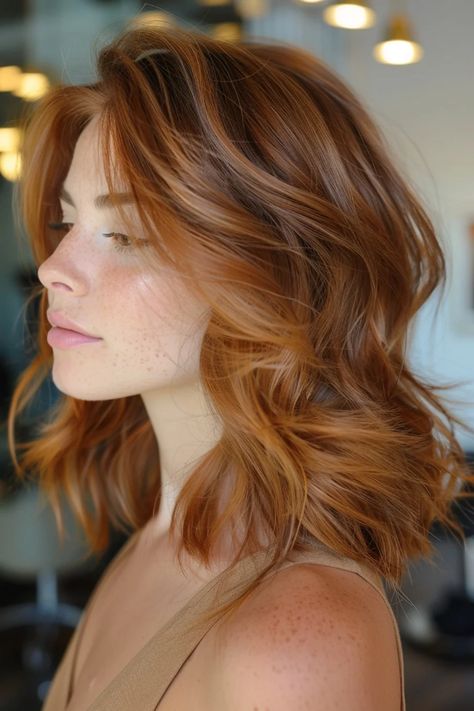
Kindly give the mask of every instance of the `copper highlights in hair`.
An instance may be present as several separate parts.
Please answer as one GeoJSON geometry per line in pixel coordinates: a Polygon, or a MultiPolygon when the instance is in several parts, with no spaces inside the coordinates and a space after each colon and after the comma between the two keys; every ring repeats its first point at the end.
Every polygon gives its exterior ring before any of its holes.
{"type": "MultiPolygon", "coordinates": [[[[211,318],[203,341],[200,364],[203,385],[223,428],[222,438],[196,468],[180,493],[171,525],[181,540],[180,549],[208,564],[223,531],[243,531],[235,560],[258,549],[257,523],[275,545],[274,566],[290,551],[320,543],[370,566],[397,588],[409,559],[432,554],[429,529],[436,520],[462,534],[452,512],[453,500],[469,496],[462,484],[473,480],[453,428],[455,423],[473,431],[447,408],[437,390],[447,389],[415,374],[406,357],[409,326],[422,305],[446,279],[444,255],[428,213],[394,163],[379,129],[350,89],[322,61],[302,49],[275,43],[228,43],[182,29],[137,29],[124,32],[97,53],[98,81],[90,85],[54,87],[27,119],[18,205],[38,265],[52,252],[52,236],[47,226],[59,209],[58,195],[80,132],[94,116],[100,116],[108,184],[112,193],[118,182],[131,190],[157,265],[176,270],[211,308],[211,318]],[[223,477],[232,472],[232,484],[223,498],[223,477]]],[[[159,449],[140,395],[103,402],[78,401],[64,394],[45,416],[33,441],[20,443],[21,461],[15,455],[14,423],[51,367],[52,352],[46,340],[46,294],[41,286],[38,352],[18,381],[9,411],[9,443],[19,477],[35,476],[53,504],[60,528],[59,493],[64,490],[95,552],[107,546],[110,526],[137,529],[146,524],[160,502],[159,449]]]]}

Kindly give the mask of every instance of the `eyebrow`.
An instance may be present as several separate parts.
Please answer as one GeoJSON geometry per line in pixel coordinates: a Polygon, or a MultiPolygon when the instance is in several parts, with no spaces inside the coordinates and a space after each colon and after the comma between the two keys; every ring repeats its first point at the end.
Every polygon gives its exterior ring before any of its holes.
{"type": "MultiPolygon", "coordinates": [[[[108,207],[113,207],[116,203],[125,204],[136,203],[132,193],[123,192],[121,193],[114,193],[99,195],[94,199],[94,204],[97,208],[102,209],[108,207]]],[[[69,192],[63,187],[62,187],[59,194],[60,199],[74,207],[75,205],[69,192]]]]}

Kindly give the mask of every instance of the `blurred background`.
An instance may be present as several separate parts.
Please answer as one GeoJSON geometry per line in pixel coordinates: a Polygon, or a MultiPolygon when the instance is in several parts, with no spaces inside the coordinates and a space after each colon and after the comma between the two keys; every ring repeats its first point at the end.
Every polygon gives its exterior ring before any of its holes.
{"type": "MultiPolygon", "coordinates": [[[[145,23],[185,26],[231,42],[248,37],[277,39],[303,47],[326,61],[359,95],[385,134],[400,168],[415,186],[438,231],[448,263],[448,288],[441,302],[436,293],[419,313],[411,336],[409,357],[414,371],[439,382],[461,382],[449,395],[458,401],[453,410],[474,426],[474,91],[473,0],[384,0],[340,2],[321,0],[172,0],[142,4],[133,0],[0,0],[0,619],[0,711],[34,711],[40,709],[49,684],[83,608],[103,570],[125,540],[117,534],[101,559],[89,556],[86,544],[64,501],[67,535],[63,545],[59,542],[52,513],[33,485],[15,482],[6,442],[5,415],[15,379],[34,354],[35,303],[28,297],[36,279],[36,269],[21,225],[16,224],[12,203],[12,188],[21,175],[19,120],[54,83],[87,83],[95,80],[94,55],[99,47],[128,25],[145,23]]],[[[403,637],[407,711],[471,711],[474,707],[474,515],[470,504],[455,507],[467,538],[463,544],[435,526],[431,533],[436,552],[432,561],[413,561],[403,582],[404,600],[390,598],[403,637]]],[[[46,381],[29,416],[34,418],[57,397],[53,383],[46,381]]],[[[474,462],[474,440],[462,430],[457,434],[470,462],[474,462]]],[[[23,420],[19,432],[29,432],[29,421],[23,420]]]]}

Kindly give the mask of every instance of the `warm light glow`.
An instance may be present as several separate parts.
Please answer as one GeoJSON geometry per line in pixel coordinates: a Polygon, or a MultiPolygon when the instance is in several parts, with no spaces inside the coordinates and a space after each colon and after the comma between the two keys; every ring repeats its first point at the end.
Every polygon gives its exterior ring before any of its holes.
{"type": "Polygon", "coordinates": [[[269,0],[234,0],[237,11],[243,19],[250,19],[262,17],[268,13],[269,9],[269,0]]]}
{"type": "Polygon", "coordinates": [[[333,3],[323,10],[323,18],[330,25],[347,29],[363,29],[371,27],[375,24],[376,17],[374,11],[363,2],[341,2],[337,3],[333,3]]]}
{"type": "Polygon", "coordinates": [[[12,93],[16,96],[28,101],[34,101],[45,95],[49,87],[49,82],[47,78],[43,73],[37,72],[27,72],[22,74],[17,88],[12,93]]]}
{"type": "Polygon", "coordinates": [[[17,151],[19,147],[20,141],[20,130],[15,127],[5,127],[0,129],[0,152],[8,152],[17,151]]]}
{"type": "Polygon", "coordinates": [[[176,23],[172,15],[164,11],[147,11],[139,14],[131,18],[127,23],[129,27],[137,28],[150,27],[168,27],[175,26],[176,23]]]}
{"type": "Polygon", "coordinates": [[[211,26],[209,30],[209,34],[214,38],[219,40],[234,41],[239,41],[241,38],[241,27],[239,23],[231,22],[224,22],[222,23],[217,23],[211,26]]]}
{"type": "Polygon", "coordinates": [[[420,45],[415,42],[404,40],[392,40],[379,43],[374,47],[373,54],[377,61],[389,64],[409,64],[419,61],[423,55],[423,51],[420,45]]]}
{"type": "Polygon", "coordinates": [[[21,156],[19,152],[9,152],[0,154],[0,173],[8,180],[13,182],[19,179],[21,174],[21,156]]]}
{"type": "Polygon", "coordinates": [[[376,45],[373,50],[373,55],[377,61],[382,63],[399,65],[404,64],[410,64],[419,61],[423,55],[423,48],[415,41],[408,16],[404,14],[395,14],[390,19],[383,40],[376,45]]]}
{"type": "Polygon", "coordinates": [[[233,0],[198,0],[198,4],[209,7],[214,6],[219,6],[230,5],[232,1],[233,0]]]}
{"type": "Polygon", "coordinates": [[[18,87],[21,75],[21,70],[18,66],[14,65],[9,65],[0,67],[0,92],[9,92],[14,91],[18,87]]]}

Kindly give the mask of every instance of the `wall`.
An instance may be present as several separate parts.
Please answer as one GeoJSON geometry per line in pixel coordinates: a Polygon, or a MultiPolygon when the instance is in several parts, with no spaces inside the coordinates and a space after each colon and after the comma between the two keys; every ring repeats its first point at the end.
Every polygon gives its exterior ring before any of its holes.
{"type": "MultiPolygon", "coordinates": [[[[445,252],[448,274],[446,290],[443,296],[437,289],[415,320],[407,359],[420,376],[441,383],[462,381],[463,385],[448,391],[448,396],[462,402],[452,405],[454,411],[474,426],[474,311],[466,318],[468,291],[469,264],[474,258],[467,250],[466,230],[469,219],[474,220],[474,140],[473,133],[474,93],[472,89],[474,4],[471,0],[418,0],[414,2],[375,0],[372,5],[377,14],[375,27],[362,30],[349,30],[329,27],[322,19],[323,5],[299,3],[292,0],[274,0],[272,12],[266,17],[249,24],[249,30],[254,36],[271,37],[303,46],[325,60],[352,87],[368,108],[388,140],[394,161],[413,185],[432,219],[445,252]],[[372,56],[373,46],[382,39],[391,10],[408,9],[414,30],[425,51],[424,59],[413,65],[393,66],[380,64],[372,56]]],[[[474,437],[460,428],[456,431],[464,448],[474,449],[474,437]]]]}
{"type": "MultiPolygon", "coordinates": [[[[448,265],[448,283],[445,297],[440,301],[438,316],[434,318],[439,296],[437,292],[419,313],[413,335],[411,360],[421,374],[443,381],[464,381],[464,386],[452,390],[450,395],[466,404],[453,408],[474,427],[474,311],[468,325],[461,312],[467,299],[469,254],[467,249],[466,228],[469,220],[474,220],[474,136],[473,132],[474,96],[472,77],[474,58],[472,31],[474,24],[474,3],[470,0],[419,0],[415,3],[406,3],[413,28],[425,52],[423,59],[416,64],[396,67],[378,63],[372,57],[372,46],[381,39],[391,4],[385,0],[374,2],[380,18],[375,27],[360,31],[338,30],[346,36],[341,73],[368,105],[388,139],[399,164],[412,181],[427,206],[444,247],[448,265]]],[[[474,449],[474,438],[462,430],[457,433],[465,448],[474,449]]]]}

